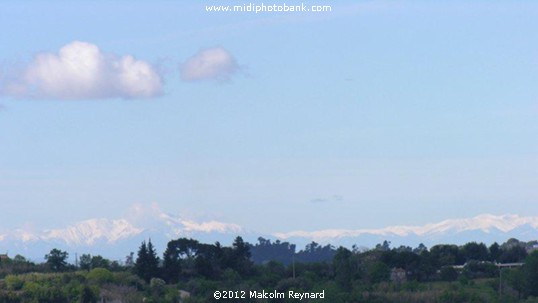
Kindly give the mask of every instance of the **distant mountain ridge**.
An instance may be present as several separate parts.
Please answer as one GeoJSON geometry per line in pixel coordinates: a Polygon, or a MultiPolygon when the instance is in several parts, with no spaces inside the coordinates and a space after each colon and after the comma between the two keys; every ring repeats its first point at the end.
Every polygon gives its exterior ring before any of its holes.
{"type": "Polygon", "coordinates": [[[527,225],[538,230],[538,217],[521,217],[517,215],[503,215],[497,216],[489,214],[482,214],[472,218],[454,219],[450,219],[435,223],[431,223],[420,226],[391,226],[379,229],[358,229],[354,230],[344,229],[331,229],[308,232],[309,231],[294,231],[274,234],[277,238],[286,239],[296,237],[300,237],[309,238],[316,241],[324,241],[328,239],[333,239],[351,237],[356,237],[367,234],[385,236],[399,236],[404,237],[414,235],[424,237],[438,236],[449,233],[471,231],[481,231],[485,233],[489,233],[493,231],[499,231],[507,233],[522,226],[527,225]]]}
{"type": "Polygon", "coordinates": [[[85,220],[61,229],[45,229],[39,232],[35,232],[18,229],[0,235],[0,242],[7,241],[19,241],[25,243],[30,243],[38,241],[47,241],[64,242],[67,246],[93,245],[99,242],[104,242],[112,244],[121,240],[133,238],[151,230],[171,236],[187,236],[192,233],[202,232],[209,233],[215,232],[218,233],[240,233],[242,229],[237,224],[231,224],[215,221],[211,221],[199,223],[193,221],[169,218],[163,219],[162,223],[168,227],[158,230],[151,227],[137,227],[125,219],[111,220],[102,218],[85,220]]]}
{"type": "Polygon", "coordinates": [[[80,221],[63,228],[47,229],[34,231],[22,228],[0,232],[0,250],[22,253],[30,257],[40,258],[53,247],[83,253],[88,252],[116,258],[122,258],[132,251],[136,250],[142,241],[151,238],[159,250],[163,250],[169,240],[181,237],[191,237],[207,243],[218,241],[228,243],[236,236],[240,235],[253,244],[259,236],[290,242],[297,245],[298,250],[313,241],[324,244],[371,247],[386,240],[391,241],[393,245],[417,246],[420,242],[430,246],[441,243],[461,244],[472,241],[490,243],[495,241],[503,242],[510,238],[516,238],[527,241],[538,239],[538,217],[513,215],[498,215],[484,214],[469,218],[450,219],[435,223],[413,226],[393,226],[377,229],[332,229],[312,231],[301,231],[277,232],[269,235],[250,231],[236,224],[210,220],[200,222],[168,214],[155,207],[148,209],[138,209],[136,213],[120,219],[109,219],[99,218],[80,221]]]}
{"type": "Polygon", "coordinates": [[[45,230],[43,235],[40,237],[44,240],[62,240],[69,245],[83,245],[81,244],[91,245],[95,244],[98,240],[106,240],[107,243],[113,243],[121,239],[127,239],[142,233],[144,229],[135,227],[131,223],[124,219],[115,220],[99,219],[89,219],[63,229],[59,229],[45,230]]]}
{"type": "Polygon", "coordinates": [[[89,252],[106,256],[112,253],[114,258],[124,258],[128,253],[137,249],[141,242],[150,238],[157,247],[164,247],[169,239],[183,237],[191,237],[213,242],[213,238],[220,238],[243,233],[243,229],[237,224],[221,222],[213,220],[198,222],[171,215],[163,212],[155,206],[148,208],[142,208],[138,206],[134,208],[135,212],[130,214],[125,218],[115,219],[97,218],[80,221],[62,228],[35,230],[35,228],[19,228],[11,230],[0,230],[0,251],[10,251],[14,253],[20,253],[31,258],[39,259],[52,248],[58,248],[70,251],[89,252]]]}
{"type": "Polygon", "coordinates": [[[330,242],[339,245],[350,246],[356,244],[371,247],[385,240],[389,240],[395,245],[415,246],[421,243],[428,245],[433,245],[442,243],[461,244],[472,241],[489,243],[496,242],[503,242],[510,238],[516,238],[529,241],[538,239],[538,217],[513,215],[513,214],[502,215],[483,214],[470,218],[450,219],[435,223],[430,223],[419,226],[393,226],[377,229],[330,229],[314,231],[295,231],[272,234],[279,239],[293,242],[312,241],[323,243],[330,242]]]}

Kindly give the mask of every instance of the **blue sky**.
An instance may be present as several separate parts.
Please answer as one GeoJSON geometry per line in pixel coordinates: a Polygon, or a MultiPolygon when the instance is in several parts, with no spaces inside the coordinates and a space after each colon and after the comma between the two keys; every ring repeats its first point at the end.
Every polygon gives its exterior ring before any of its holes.
{"type": "Polygon", "coordinates": [[[165,211],[202,220],[216,219],[263,232],[333,228],[373,228],[399,224],[420,224],[448,218],[467,217],[483,213],[538,215],[538,140],[538,2],[523,1],[318,1],[332,6],[332,13],[205,13],[205,5],[224,5],[238,1],[3,1],[0,5],[0,201],[2,208],[0,228],[9,229],[27,224],[58,227],[91,217],[121,217],[134,203],[156,203],[165,211]],[[109,68],[97,75],[107,79],[85,92],[77,90],[82,82],[62,75],[49,91],[32,81],[43,81],[38,71],[52,71],[42,60],[59,57],[59,50],[79,40],[83,49],[97,48],[111,67],[127,55],[151,71],[148,78],[159,82],[139,94],[140,81],[119,89],[109,68]],[[207,56],[221,60],[214,73],[196,77],[196,60],[207,56]],[[5,88],[14,83],[27,90],[20,92],[5,88]]]}

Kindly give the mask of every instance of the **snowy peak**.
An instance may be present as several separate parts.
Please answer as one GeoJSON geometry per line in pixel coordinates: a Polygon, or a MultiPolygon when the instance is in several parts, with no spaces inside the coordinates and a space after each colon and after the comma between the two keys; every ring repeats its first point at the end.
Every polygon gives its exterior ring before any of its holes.
{"type": "Polygon", "coordinates": [[[538,217],[521,217],[517,215],[505,215],[497,216],[489,214],[483,214],[472,218],[464,219],[455,219],[447,220],[434,224],[428,224],[422,227],[416,227],[414,231],[417,235],[426,235],[436,233],[441,233],[454,231],[455,232],[460,232],[474,230],[479,230],[488,233],[495,229],[506,233],[524,225],[529,225],[534,228],[538,228],[538,217]]]}
{"type": "Polygon", "coordinates": [[[207,233],[238,233],[242,232],[241,226],[231,223],[225,223],[213,220],[199,223],[192,220],[188,220],[180,218],[175,218],[169,214],[161,213],[159,216],[162,221],[168,226],[178,235],[186,233],[200,232],[207,233]]]}
{"type": "Polygon", "coordinates": [[[513,215],[498,215],[484,214],[469,218],[450,219],[418,226],[399,225],[376,229],[331,229],[312,231],[301,230],[278,233],[270,235],[253,232],[233,223],[228,223],[215,220],[197,220],[169,214],[162,211],[155,205],[148,207],[138,205],[129,213],[120,219],[108,219],[100,218],[81,221],[68,226],[51,229],[37,229],[31,224],[25,227],[0,231],[0,250],[23,251],[28,255],[36,254],[39,259],[43,252],[54,247],[76,251],[91,251],[104,254],[116,253],[120,257],[136,248],[144,240],[150,238],[163,248],[169,240],[184,237],[193,237],[203,242],[228,241],[239,235],[252,240],[259,236],[271,237],[292,242],[300,246],[312,242],[349,246],[356,244],[369,247],[388,239],[395,245],[417,245],[421,243],[432,245],[443,243],[460,244],[471,241],[479,241],[487,243],[505,241],[511,237],[529,241],[538,239],[538,217],[513,215]]]}
{"type": "Polygon", "coordinates": [[[59,240],[63,241],[69,245],[92,245],[101,240],[105,240],[110,243],[135,236],[143,232],[144,228],[138,228],[134,226],[125,219],[114,220],[102,219],[89,219],[63,229],[59,229],[45,230],[43,235],[40,237],[44,240],[59,240]]]}
{"type": "Polygon", "coordinates": [[[231,223],[226,223],[213,220],[199,222],[164,213],[155,204],[148,208],[141,205],[135,205],[130,213],[125,218],[115,219],[98,218],[81,221],[63,228],[47,229],[35,231],[35,228],[22,228],[0,233],[0,243],[21,243],[25,245],[37,242],[58,243],[71,247],[82,246],[94,246],[100,243],[114,244],[123,240],[127,240],[139,237],[143,234],[173,238],[205,234],[238,234],[242,232],[241,226],[231,223]]]}
{"type": "Polygon", "coordinates": [[[366,235],[401,237],[416,236],[426,238],[438,238],[448,234],[455,234],[472,231],[479,231],[485,233],[490,233],[494,231],[499,231],[503,233],[508,233],[522,227],[527,226],[538,230],[538,217],[523,217],[516,215],[502,215],[498,216],[489,214],[483,214],[472,218],[454,219],[445,220],[437,223],[431,223],[420,226],[391,226],[379,229],[358,229],[354,230],[344,229],[333,229],[313,231],[296,231],[281,233],[275,233],[274,236],[281,239],[300,238],[307,238],[316,241],[325,242],[336,239],[358,237],[366,235]]]}

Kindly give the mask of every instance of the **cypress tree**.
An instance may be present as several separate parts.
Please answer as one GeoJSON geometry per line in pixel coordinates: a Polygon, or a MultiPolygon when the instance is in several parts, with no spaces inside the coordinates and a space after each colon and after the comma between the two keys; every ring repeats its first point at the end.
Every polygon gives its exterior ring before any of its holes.
{"type": "MultiPolygon", "coordinates": [[[[145,240],[144,242],[143,240],[137,254],[137,258],[134,265],[134,271],[136,275],[145,280],[147,264],[148,264],[148,252],[146,244],[145,240]]],[[[145,281],[149,283],[149,280],[145,281]]]]}
{"type": "Polygon", "coordinates": [[[150,239],[147,244],[143,241],[139,249],[134,267],[134,270],[137,275],[148,283],[153,278],[159,276],[159,269],[158,267],[159,263],[159,259],[157,256],[156,251],[150,239]]]}

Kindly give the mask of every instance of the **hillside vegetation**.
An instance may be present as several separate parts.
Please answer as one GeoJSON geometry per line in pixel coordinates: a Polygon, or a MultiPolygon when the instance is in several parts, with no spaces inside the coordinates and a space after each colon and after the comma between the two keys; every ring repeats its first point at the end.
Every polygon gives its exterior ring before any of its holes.
{"type": "Polygon", "coordinates": [[[3,257],[0,262],[0,302],[21,303],[36,302],[216,302],[215,295],[217,290],[223,302],[298,302],[298,297],[290,298],[292,294],[303,297],[302,302],[419,302],[538,302],[538,251],[532,251],[536,243],[527,243],[512,239],[501,245],[495,243],[488,247],[481,243],[471,242],[461,246],[451,245],[438,245],[428,248],[423,245],[414,248],[402,246],[393,249],[387,241],[369,250],[338,248],[311,243],[299,252],[295,252],[295,246],[286,242],[272,242],[262,238],[254,245],[245,242],[238,236],[231,247],[218,244],[205,244],[192,239],[182,238],[170,241],[161,259],[150,241],[141,244],[136,255],[123,262],[111,261],[101,256],[82,255],[75,264],[67,264],[68,253],[55,248],[45,255],[44,263],[33,263],[18,255],[13,258],[3,257]],[[281,293],[284,297],[272,298],[281,293]]]}

